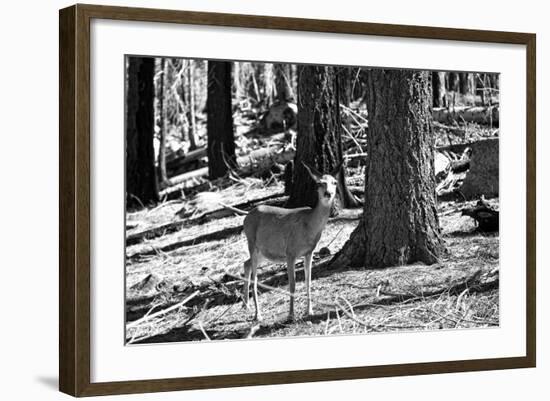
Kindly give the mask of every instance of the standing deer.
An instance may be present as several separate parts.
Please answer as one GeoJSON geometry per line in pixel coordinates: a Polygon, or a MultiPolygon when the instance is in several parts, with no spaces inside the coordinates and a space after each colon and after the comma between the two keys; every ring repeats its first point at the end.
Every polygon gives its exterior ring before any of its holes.
{"type": "Polygon", "coordinates": [[[296,259],[304,257],[305,282],[307,294],[307,314],[312,315],[312,308],[310,296],[312,255],[327,222],[337,189],[337,176],[342,166],[342,162],[329,174],[322,174],[313,167],[301,162],[317,185],[318,202],[315,208],[305,207],[291,209],[262,205],[258,206],[250,211],[244,221],[244,231],[247,238],[250,257],[244,264],[245,281],[243,286],[245,302],[247,308],[249,303],[249,287],[252,274],[253,284],[253,296],[255,308],[255,320],[262,320],[258,302],[257,285],[257,268],[261,257],[274,261],[286,261],[290,295],[290,302],[289,319],[294,320],[295,267],[296,259]]]}

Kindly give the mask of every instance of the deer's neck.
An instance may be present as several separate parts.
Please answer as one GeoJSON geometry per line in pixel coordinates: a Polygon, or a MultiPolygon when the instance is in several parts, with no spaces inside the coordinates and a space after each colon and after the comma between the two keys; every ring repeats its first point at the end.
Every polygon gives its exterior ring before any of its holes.
{"type": "Polygon", "coordinates": [[[319,199],[316,206],[313,210],[311,216],[311,226],[314,232],[321,232],[324,228],[327,222],[329,217],[332,204],[328,206],[323,205],[319,199]]]}

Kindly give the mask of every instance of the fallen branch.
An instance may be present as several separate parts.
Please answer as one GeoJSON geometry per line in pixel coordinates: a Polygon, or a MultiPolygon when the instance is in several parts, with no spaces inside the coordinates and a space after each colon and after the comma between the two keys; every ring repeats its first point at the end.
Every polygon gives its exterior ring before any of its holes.
{"type": "Polygon", "coordinates": [[[182,301],[172,306],[152,314],[147,314],[141,318],[134,321],[126,325],[127,329],[137,326],[145,321],[149,320],[156,317],[163,315],[171,311],[179,308],[184,305],[189,301],[199,294],[200,292],[197,290],[190,295],[182,301]]]}
{"type": "Polygon", "coordinates": [[[199,320],[198,325],[202,333],[206,340],[211,341],[210,337],[209,337],[204,328],[202,324],[199,320]]]}
{"type": "Polygon", "coordinates": [[[127,256],[131,258],[154,255],[156,254],[169,252],[185,246],[196,245],[206,242],[223,239],[240,233],[243,228],[241,224],[236,226],[228,227],[216,231],[171,243],[161,247],[157,247],[152,250],[148,251],[136,252],[127,256]]]}

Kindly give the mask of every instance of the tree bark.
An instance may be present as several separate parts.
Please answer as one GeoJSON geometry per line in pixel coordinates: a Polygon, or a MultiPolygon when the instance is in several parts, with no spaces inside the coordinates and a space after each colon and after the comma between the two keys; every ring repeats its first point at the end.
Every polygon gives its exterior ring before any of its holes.
{"type": "MultiPolygon", "coordinates": [[[[342,127],[339,103],[339,87],[335,67],[309,66],[298,66],[298,132],[296,142],[296,153],[291,183],[287,180],[285,184],[288,188],[289,198],[287,207],[315,206],[317,201],[317,192],[313,181],[301,163],[304,161],[315,167],[322,173],[327,173],[333,170],[342,160],[343,156],[341,136],[342,127]]],[[[348,206],[344,203],[349,199],[345,196],[349,191],[346,185],[343,169],[338,176],[338,194],[331,214],[336,215],[341,207],[348,206]]]]}
{"type": "Polygon", "coordinates": [[[231,97],[231,62],[209,61],[208,68],[207,122],[208,148],[208,158],[209,176],[211,180],[226,175],[229,169],[234,167],[235,163],[235,149],[231,97]]]}
{"type": "Polygon", "coordinates": [[[139,206],[158,201],[158,190],[155,171],[155,159],[153,142],[154,134],[154,78],[155,62],[154,58],[130,57],[128,63],[128,75],[126,119],[126,204],[130,207],[139,206]]]}
{"type": "Polygon", "coordinates": [[[368,71],[368,93],[367,104],[369,115],[367,150],[368,157],[365,180],[365,205],[362,220],[347,242],[331,263],[340,266],[363,266],[371,268],[379,268],[416,262],[435,263],[444,249],[436,208],[434,161],[434,137],[431,118],[429,72],[402,70],[376,70],[368,71]]]}

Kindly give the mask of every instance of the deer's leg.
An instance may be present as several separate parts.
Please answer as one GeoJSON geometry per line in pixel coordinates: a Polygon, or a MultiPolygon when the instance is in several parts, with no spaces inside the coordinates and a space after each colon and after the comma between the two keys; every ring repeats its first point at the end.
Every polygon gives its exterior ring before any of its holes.
{"type": "Polygon", "coordinates": [[[253,297],[255,308],[255,321],[259,321],[262,319],[260,310],[259,305],[257,289],[257,268],[259,260],[259,255],[257,251],[254,251],[251,255],[250,262],[251,260],[251,271],[253,282],[253,297]]]}
{"type": "Polygon", "coordinates": [[[244,305],[248,310],[249,306],[249,293],[251,273],[251,259],[248,259],[244,264],[244,276],[243,289],[244,301],[244,305]]]}
{"type": "Polygon", "coordinates": [[[287,269],[289,285],[290,301],[289,320],[294,320],[294,308],[295,286],[295,257],[291,256],[287,256],[287,269]]]}
{"type": "Polygon", "coordinates": [[[305,254],[304,261],[305,283],[306,290],[307,294],[307,315],[309,316],[313,314],[312,309],[310,290],[311,286],[311,277],[312,257],[312,253],[305,254]]]}

